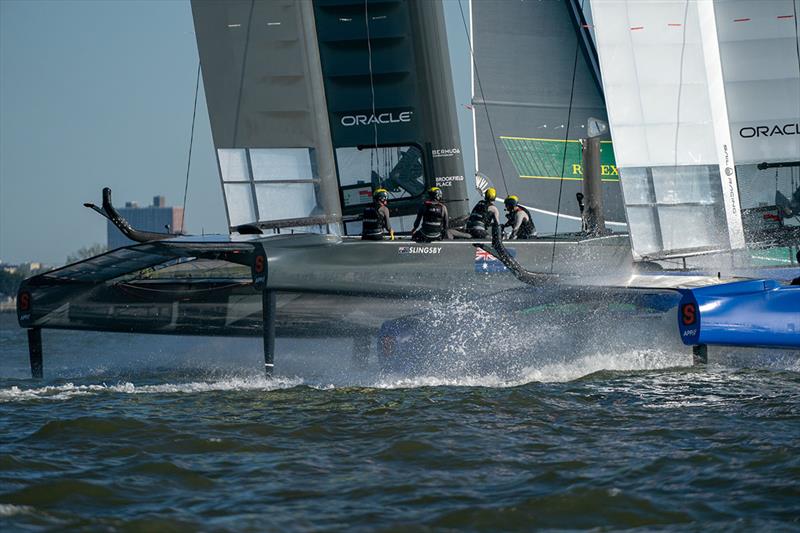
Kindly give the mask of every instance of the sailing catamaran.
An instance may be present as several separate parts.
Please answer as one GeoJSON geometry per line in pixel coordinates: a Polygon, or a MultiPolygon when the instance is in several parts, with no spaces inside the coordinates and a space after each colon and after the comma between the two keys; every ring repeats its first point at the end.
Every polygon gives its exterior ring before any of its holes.
{"type": "MultiPolygon", "coordinates": [[[[800,63],[784,53],[798,38],[781,16],[747,27],[746,41],[783,54],[778,64],[754,76],[777,84],[785,105],[761,109],[746,98],[749,80],[727,25],[730,3],[594,1],[583,6],[576,2],[471,2],[474,92],[473,107],[478,170],[506,194],[521,191],[534,211],[570,234],[514,243],[453,241],[418,244],[405,239],[378,242],[360,241],[360,215],[376,187],[390,191],[393,225],[406,230],[426,188],[441,186],[452,219],[464,221],[469,208],[441,2],[417,0],[193,0],[192,8],[229,230],[228,236],[183,236],[139,233],[117,215],[108,189],[98,210],[138,243],[25,280],[18,297],[18,323],[28,330],[33,375],[42,375],[41,328],[264,337],[266,371],[272,371],[275,337],[352,337],[363,356],[384,323],[422,311],[433,294],[477,298],[520,286],[518,279],[539,286],[589,286],[604,294],[621,290],[682,291],[681,316],[693,315],[682,337],[688,345],[722,344],[800,347],[800,288],[781,285],[800,275],[794,256],[799,242],[795,203],[800,194],[800,134],[764,132],[759,121],[797,122],[800,110],[800,63]],[[604,204],[610,230],[627,220],[631,233],[581,232],[578,205],[566,201],[580,186],[604,204]],[[503,82],[510,44],[542,50],[543,54],[514,55],[514,62],[543,62],[555,75],[541,84],[535,76],[515,86],[503,82]],[[723,282],[736,275],[769,277],[738,292],[723,282]],[[775,178],[775,203],[765,205],[758,182],[766,174],[775,178]],[[755,273],[753,256],[770,257],[773,266],[755,273]],[[675,71],[665,76],[653,67],[657,57],[675,71]],[[614,144],[599,142],[607,118],[614,144]],[[766,327],[767,342],[746,332],[766,327]],[[725,319],[735,320],[728,326],[746,334],[725,334],[725,319]],[[714,319],[714,308],[735,309],[714,319]]],[[[736,9],[756,9],[757,2],[736,2],[736,9]]]]}

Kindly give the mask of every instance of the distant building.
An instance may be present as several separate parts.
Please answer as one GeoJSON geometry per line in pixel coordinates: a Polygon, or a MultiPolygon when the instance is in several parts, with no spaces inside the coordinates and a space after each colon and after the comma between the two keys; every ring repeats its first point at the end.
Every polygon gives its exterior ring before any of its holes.
{"type": "Polygon", "coordinates": [[[22,263],[18,265],[0,262],[0,271],[10,274],[14,274],[21,271],[24,272],[32,272],[44,269],[46,267],[40,262],[34,262],[22,263]]]}
{"type": "MultiPolygon", "coordinates": [[[[182,233],[183,208],[166,206],[165,196],[154,196],[152,205],[148,207],[139,207],[136,202],[126,202],[125,207],[116,209],[122,215],[135,229],[153,232],[159,232],[182,233]]],[[[123,235],[120,230],[109,221],[107,225],[107,244],[109,249],[114,249],[134,243],[123,235]]]]}

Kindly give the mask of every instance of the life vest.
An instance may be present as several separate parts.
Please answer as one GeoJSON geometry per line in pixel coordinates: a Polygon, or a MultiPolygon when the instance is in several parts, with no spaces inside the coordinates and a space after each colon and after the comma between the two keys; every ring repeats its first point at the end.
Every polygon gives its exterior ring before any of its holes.
{"type": "Polygon", "coordinates": [[[385,221],[384,217],[375,205],[372,205],[364,209],[362,224],[362,237],[374,239],[382,239],[384,233],[385,221]]]}
{"type": "Polygon", "coordinates": [[[424,210],[420,232],[428,239],[442,239],[442,234],[444,215],[444,207],[442,203],[431,200],[426,200],[424,204],[424,210]]]}
{"type": "Polygon", "coordinates": [[[523,221],[523,222],[517,232],[516,237],[518,239],[529,239],[533,236],[536,231],[530,212],[523,206],[517,205],[514,212],[515,214],[517,210],[522,211],[527,215],[527,220],[523,221]]]}
{"type": "Polygon", "coordinates": [[[488,226],[490,226],[493,221],[492,213],[488,209],[490,204],[484,200],[480,200],[474,207],[468,219],[466,227],[469,232],[486,232],[488,226]]]}

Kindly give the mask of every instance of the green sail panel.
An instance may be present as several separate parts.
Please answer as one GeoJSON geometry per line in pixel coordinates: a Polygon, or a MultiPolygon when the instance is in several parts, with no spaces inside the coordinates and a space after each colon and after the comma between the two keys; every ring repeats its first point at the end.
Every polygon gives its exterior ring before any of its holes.
{"type": "MultiPolygon", "coordinates": [[[[525,179],[563,180],[583,181],[582,154],[580,140],[562,140],[501,136],[500,138],[520,178],[525,179]]],[[[619,177],[611,141],[601,142],[601,179],[605,182],[619,182],[619,177]]]]}

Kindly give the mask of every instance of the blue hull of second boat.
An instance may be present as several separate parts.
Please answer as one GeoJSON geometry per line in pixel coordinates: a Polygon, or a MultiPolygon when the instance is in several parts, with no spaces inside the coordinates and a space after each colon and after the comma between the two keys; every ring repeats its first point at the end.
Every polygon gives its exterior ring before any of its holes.
{"type": "Polygon", "coordinates": [[[700,288],[679,290],[683,295],[678,310],[678,323],[682,340],[686,345],[719,345],[732,346],[800,349],[800,285],[782,285],[774,280],[748,280],[700,288]]]}

